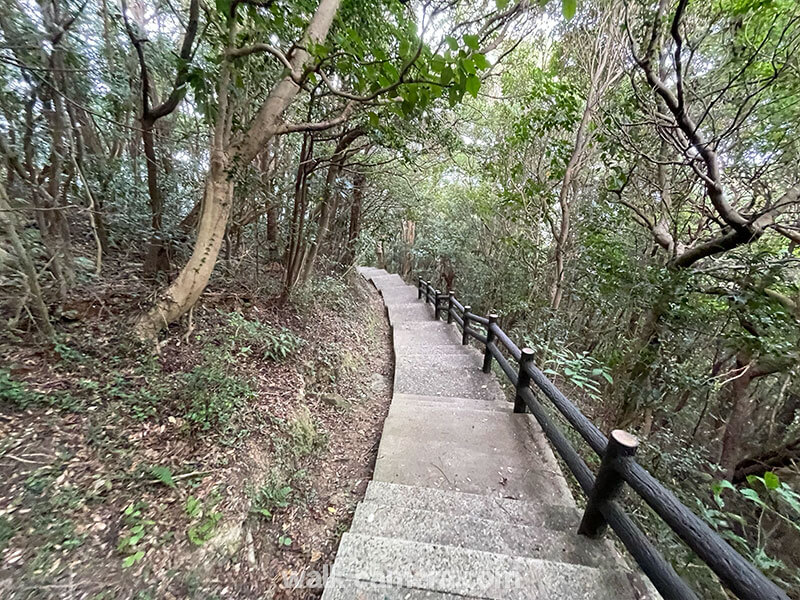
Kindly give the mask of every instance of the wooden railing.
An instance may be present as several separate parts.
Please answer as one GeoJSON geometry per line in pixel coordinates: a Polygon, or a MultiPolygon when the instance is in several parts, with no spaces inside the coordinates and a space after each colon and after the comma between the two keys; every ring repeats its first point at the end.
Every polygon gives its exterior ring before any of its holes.
{"type": "Polygon", "coordinates": [[[614,430],[608,439],[533,363],[533,350],[518,347],[497,324],[498,315],[490,314],[485,317],[472,313],[470,305],[462,305],[451,291],[444,295],[420,277],[418,281],[418,298],[434,305],[435,319],[442,317],[461,328],[463,345],[474,339],[484,346],[483,372],[489,373],[494,360],[515,388],[514,413],[529,412],[535,417],[552,445],[571,471],[587,498],[587,504],[578,532],[589,537],[598,537],[610,526],[662,596],[669,600],[696,600],[699,598],[622,508],[620,492],[625,483],[703,560],[729,590],[742,600],[789,600],[786,594],[736,551],[635,460],[638,440],[626,431],[614,430]],[[556,409],[602,460],[595,476],[567,438],[546,412],[539,398],[539,393],[548,399],[556,409]],[[500,348],[501,344],[517,364],[513,367],[500,348]]]}

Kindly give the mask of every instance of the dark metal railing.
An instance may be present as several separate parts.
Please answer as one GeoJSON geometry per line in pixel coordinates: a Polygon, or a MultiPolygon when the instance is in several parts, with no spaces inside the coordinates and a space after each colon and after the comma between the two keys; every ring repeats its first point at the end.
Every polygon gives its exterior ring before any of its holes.
{"type": "Polygon", "coordinates": [[[460,303],[452,291],[444,294],[419,277],[417,297],[433,304],[435,319],[443,315],[448,323],[455,323],[461,328],[463,345],[473,338],[484,346],[483,371],[489,373],[494,359],[515,389],[514,413],[530,412],[537,420],[551,444],[575,477],[588,501],[578,532],[589,537],[598,537],[610,526],[662,596],[669,600],[697,600],[697,595],[677,573],[620,505],[620,492],[626,484],[682,539],[737,597],[743,600],[790,600],[782,590],[736,551],[635,460],[639,440],[625,431],[614,430],[608,439],[533,363],[533,351],[527,348],[520,349],[497,324],[498,315],[492,313],[484,317],[471,312],[471,307],[460,303]],[[547,398],[569,424],[602,460],[596,476],[561,430],[549,416],[540,401],[538,391],[547,398]],[[516,367],[507,359],[500,346],[517,362],[516,367]]]}

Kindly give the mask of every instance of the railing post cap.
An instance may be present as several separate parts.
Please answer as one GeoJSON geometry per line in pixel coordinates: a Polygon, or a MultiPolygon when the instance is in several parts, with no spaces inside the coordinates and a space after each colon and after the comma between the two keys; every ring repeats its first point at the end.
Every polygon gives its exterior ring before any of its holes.
{"type": "Polygon", "coordinates": [[[493,322],[497,320],[499,317],[500,316],[496,313],[489,313],[488,316],[489,321],[493,322]]]}
{"type": "Polygon", "coordinates": [[[455,295],[455,291],[451,290],[449,292],[448,290],[448,295],[451,297],[455,295]]]}
{"type": "Polygon", "coordinates": [[[529,347],[525,347],[521,349],[521,359],[524,360],[528,360],[532,359],[534,355],[534,351],[530,348],[529,347]]]}
{"type": "Polygon", "coordinates": [[[471,305],[464,305],[464,312],[469,312],[471,309],[471,305]]]}
{"type": "Polygon", "coordinates": [[[610,437],[613,442],[629,453],[635,453],[639,444],[638,438],[632,434],[626,431],[618,429],[616,429],[611,432],[610,437]]]}

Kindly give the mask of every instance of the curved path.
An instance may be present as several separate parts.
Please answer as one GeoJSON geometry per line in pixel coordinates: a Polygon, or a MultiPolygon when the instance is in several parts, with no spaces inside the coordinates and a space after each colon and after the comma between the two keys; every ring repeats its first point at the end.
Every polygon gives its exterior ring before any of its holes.
{"type": "Polygon", "coordinates": [[[344,534],[322,600],[359,600],[556,599],[617,600],[650,597],[638,574],[627,570],[610,542],[590,540],[575,533],[581,519],[565,479],[536,421],[529,415],[514,413],[495,377],[481,373],[482,354],[470,346],[463,346],[455,326],[434,320],[432,307],[417,299],[417,290],[397,276],[378,269],[358,268],[360,274],[375,285],[383,297],[392,329],[395,360],[393,398],[383,431],[372,482],[357,509],[351,529],[344,534]]]}

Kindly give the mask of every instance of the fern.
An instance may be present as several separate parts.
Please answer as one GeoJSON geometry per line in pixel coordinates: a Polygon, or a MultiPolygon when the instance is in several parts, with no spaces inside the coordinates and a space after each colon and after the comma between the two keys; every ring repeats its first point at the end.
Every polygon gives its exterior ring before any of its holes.
{"type": "Polygon", "coordinates": [[[151,467],[150,474],[163,484],[171,488],[176,488],[176,483],[172,475],[171,470],[167,467],[158,465],[151,467]]]}

